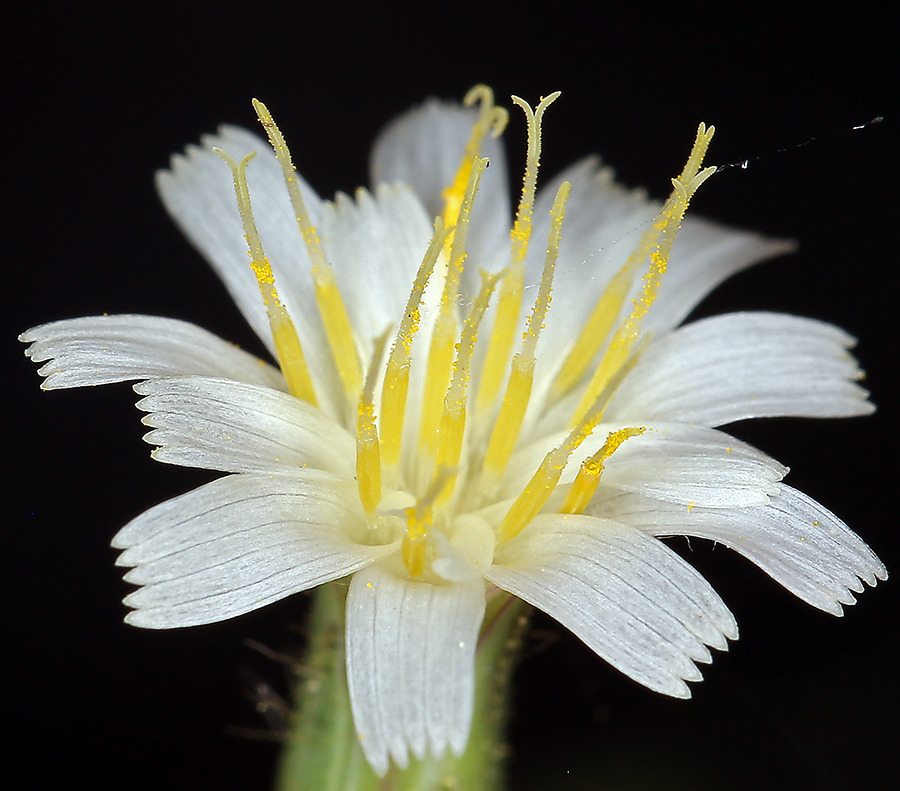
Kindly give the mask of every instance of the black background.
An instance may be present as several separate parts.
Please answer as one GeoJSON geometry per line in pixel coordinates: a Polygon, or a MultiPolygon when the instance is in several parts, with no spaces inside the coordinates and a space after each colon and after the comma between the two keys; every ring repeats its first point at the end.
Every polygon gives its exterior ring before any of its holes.
{"type": "MultiPolygon", "coordinates": [[[[367,148],[383,122],[427,96],[459,97],[476,81],[530,100],[562,89],[545,123],[545,174],[598,150],[626,183],[664,197],[702,119],[719,128],[708,159],[715,164],[751,162],[719,173],[695,198],[695,212],[801,242],[799,253],[739,275],[702,304],[698,314],[748,308],[779,309],[833,321],[855,334],[878,414],[847,421],[767,421],[733,429],[794,469],[788,480],[837,512],[874,547],[894,573],[900,568],[897,513],[897,113],[886,104],[896,85],[895,40],[876,4],[854,3],[833,15],[760,5],[550,4],[545,6],[348,4],[330,11],[303,1],[287,4],[82,5],[53,13],[37,4],[8,18],[4,179],[13,214],[5,214],[5,271],[12,274],[12,296],[2,314],[5,381],[15,396],[5,415],[12,439],[4,539],[7,678],[8,773],[25,768],[24,788],[49,788],[80,779],[97,789],[269,789],[276,748],[239,730],[265,727],[242,691],[255,676],[282,687],[284,669],[243,645],[248,637],[278,649],[298,644],[305,600],[299,596],[232,622],[179,632],[147,633],[122,624],[124,585],[107,544],[117,527],[146,508],[207,479],[208,475],[150,463],[128,385],[44,394],[15,340],[17,332],[48,320],[105,312],[141,312],[190,319],[254,351],[260,348],[217,280],[170,223],[153,193],[152,175],[175,152],[224,121],[253,126],[252,96],[265,100],[280,121],[302,172],[324,196],[365,183],[367,148]],[[885,121],[852,131],[877,115],[885,121]]],[[[512,791],[806,789],[888,789],[896,767],[898,693],[897,582],[882,584],[839,620],[806,607],[741,560],[697,542],[680,546],[715,585],[739,618],[743,638],[712,664],[690,702],[666,700],[620,676],[549,620],[538,620],[533,650],[519,672],[510,785],[512,791]]],[[[523,138],[515,111],[508,138],[512,164],[520,161],[523,138]]]]}

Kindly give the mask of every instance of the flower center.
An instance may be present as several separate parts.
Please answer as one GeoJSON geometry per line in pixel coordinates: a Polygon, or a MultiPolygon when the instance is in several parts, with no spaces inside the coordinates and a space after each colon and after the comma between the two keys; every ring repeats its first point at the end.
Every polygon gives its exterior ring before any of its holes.
{"type": "MultiPolygon", "coordinates": [[[[691,155],[666,203],[629,258],[602,294],[551,384],[545,408],[573,396],[568,438],[549,452],[493,530],[473,511],[502,499],[502,478],[517,446],[532,395],[538,341],[548,313],[570,184],[562,183],[553,202],[543,270],[517,351],[513,354],[525,294],[525,259],[530,245],[540,153],[542,115],[560,93],[548,96],[533,109],[519,97],[511,98],[525,113],[528,126],[528,148],[521,195],[510,237],[509,265],[497,274],[481,273],[481,287],[461,317],[460,286],[465,264],[468,227],[487,160],[480,155],[486,135],[501,135],[509,116],[494,104],[491,89],[476,85],[465,98],[465,105],[479,104],[479,112],[455,178],[443,192],[444,203],[385,360],[388,332],[378,338],[366,370],[357,349],[353,325],[301,195],[288,147],[266,106],[254,100],[254,106],[281,165],[298,225],[311,260],[316,301],[345,399],[343,414],[356,410],[356,470],[360,502],[373,523],[383,524],[378,509],[388,492],[406,491],[414,505],[389,511],[403,523],[401,558],[409,576],[416,578],[433,572],[445,579],[464,579],[466,565],[490,562],[495,544],[512,540],[545,508],[571,458],[600,422],[604,409],[640,351],[642,319],[654,302],[679,227],[694,191],[716,169],[700,167],[714,130],[701,124],[691,155]],[[426,290],[436,270],[444,280],[431,324],[424,378],[411,421],[407,415],[414,340],[422,325],[426,290]],[[479,331],[495,290],[499,294],[479,366],[478,389],[470,409],[468,389],[479,331]],[[620,318],[638,272],[647,268],[629,313],[620,318]],[[383,368],[383,380],[376,414],[376,383],[383,368]]],[[[239,163],[218,151],[230,165],[253,268],[269,315],[278,361],[293,395],[316,404],[316,394],[298,335],[277,294],[274,277],[255,226],[245,172],[253,153],[239,163]]],[[[582,513],[593,496],[606,462],[626,440],[644,433],[645,427],[632,427],[610,432],[603,447],[584,461],[558,508],[563,513],[582,513]]]]}

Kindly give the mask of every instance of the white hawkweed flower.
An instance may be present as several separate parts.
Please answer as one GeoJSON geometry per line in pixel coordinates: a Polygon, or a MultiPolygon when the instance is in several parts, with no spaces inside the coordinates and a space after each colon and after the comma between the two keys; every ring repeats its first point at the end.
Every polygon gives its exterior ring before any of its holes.
{"type": "Polygon", "coordinates": [[[377,140],[372,157],[374,190],[323,202],[294,171],[287,145],[265,106],[254,103],[272,148],[247,131],[225,126],[157,175],[167,210],[224,281],[246,318],[278,362],[278,369],[187,322],[137,315],[89,317],[43,325],[22,335],[49,389],[135,380],[156,460],[229,473],[137,516],[112,540],[132,584],[127,622],[147,628],[185,627],[231,618],[329,581],[351,577],[346,608],[347,679],[354,717],[364,753],[378,774],[410,757],[464,750],[470,728],[476,651],[487,599],[505,590],[551,615],[622,672],[655,691],[686,698],[701,663],[739,634],[733,616],[703,577],[658,539],[674,535],[698,536],[731,546],[803,600],[834,615],[887,572],[871,550],[832,513],[781,482],[787,468],[715,428],[740,419],[773,416],[839,417],[871,412],[845,332],[819,321],[772,313],[733,313],[678,326],[702,297],[733,272],[787,250],[791,245],[684,216],[693,193],[714,170],[701,164],[714,129],[701,125],[689,160],[663,205],[617,185],[596,159],[582,160],[537,192],[542,115],[557,93],[532,108],[515,96],[527,119],[529,139],[521,199],[513,222],[506,192],[506,162],[498,140],[508,116],[479,85],[461,107],[432,101],[392,122],[377,140]]]}

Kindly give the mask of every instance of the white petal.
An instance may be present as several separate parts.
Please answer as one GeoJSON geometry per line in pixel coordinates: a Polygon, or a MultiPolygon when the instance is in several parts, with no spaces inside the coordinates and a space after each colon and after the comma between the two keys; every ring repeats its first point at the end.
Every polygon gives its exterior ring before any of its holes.
{"type": "Polygon", "coordinates": [[[354,476],[355,441],[348,432],[313,406],[288,394],[262,387],[226,380],[201,377],[155,379],[134,386],[135,392],[146,397],[137,403],[138,408],[150,413],[142,421],[155,429],[143,437],[148,443],[159,446],[153,453],[154,458],[162,462],[229,472],[291,472],[303,466],[329,471],[348,480],[354,476]]]}
{"type": "Polygon", "coordinates": [[[668,267],[657,298],[644,323],[644,330],[660,336],[679,325],[702,299],[724,280],[752,265],[794,251],[795,245],[792,241],[768,238],[759,234],[723,225],[689,213],[685,218],[673,248],[668,267]]]}
{"type": "Polygon", "coordinates": [[[348,684],[354,719],[364,753],[378,775],[386,773],[390,757],[401,767],[407,767],[409,751],[420,759],[428,752],[437,759],[450,747],[458,756],[464,751],[470,729],[474,696],[474,655],[485,606],[483,580],[439,586],[408,580],[380,566],[373,566],[353,576],[348,597],[346,635],[348,684]]]}
{"type": "MultiPolygon", "coordinates": [[[[697,427],[674,424],[652,424],[644,434],[627,440],[607,462],[603,475],[603,484],[681,504],[686,510],[697,505],[709,507],[730,507],[766,503],[788,470],[762,452],[719,431],[697,427]]],[[[607,436],[602,423],[595,431],[589,447],[598,446],[607,436]]]]}
{"type": "Polygon", "coordinates": [[[343,194],[338,195],[334,204],[325,204],[319,233],[328,259],[332,266],[356,333],[363,345],[366,359],[371,352],[371,340],[399,321],[417,271],[432,235],[432,223],[418,198],[408,186],[381,184],[374,195],[359,189],[354,200],[343,194]]]}
{"type": "MultiPolygon", "coordinates": [[[[443,191],[452,184],[459,167],[476,118],[476,112],[453,103],[433,99],[396,118],[383,129],[373,146],[370,168],[372,184],[399,181],[412,185],[431,217],[439,215],[443,212],[443,191]]],[[[508,250],[511,223],[506,162],[502,141],[489,136],[483,143],[482,154],[490,159],[490,165],[482,176],[468,232],[467,249],[470,260],[478,263],[464,274],[477,285],[477,267],[495,270],[502,264],[496,264],[508,250]]]]}
{"type": "Polygon", "coordinates": [[[864,390],[853,382],[863,375],[847,350],[855,344],[854,339],[838,328],[819,321],[782,314],[760,312],[719,315],[687,325],[652,344],[620,387],[605,414],[612,420],[669,420],[715,426],[747,418],[778,416],[837,417],[867,414],[873,410],[864,390]]]}
{"type": "MultiPolygon", "coordinates": [[[[254,217],[266,255],[271,263],[280,300],[287,307],[301,340],[311,373],[319,391],[331,395],[330,385],[336,375],[313,295],[310,260],[298,228],[280,167],[268,141],[237,127],[222,126],[217,135],[204,136],[201,146],[188,146],[184,155],[173,156],[170,170],[157,172],[157,188],[169,213],[192,243],[209,262],[223,281],[248,322],[274,355],[274,347],[268,317],[250,261],[229,167],[212,150],[216,145],[238,161],[247,153],[255,151],[257,155],[247,168],[247,177],[254,217]]],[[[317,225],[321,218],[321,201],[302,178],[295,174],[312,222],[317,225]]]]}
{"type": "Polygon", "coordinates": [[[768,505],[754,508],[713,510],[695,509],[689,513],[666,504],[627,495],[596,503],[591,510],[614,519],[620,519],[657,536],[684,535],[706,538],[724,544],[748,558],[794,594],[811,605],[835,615],[843,615],[842,605],[855,604],[853,593],[863,591],[860,579],[871,586],[887,578],[887,570],[869,547],[838,518],[816,502],[782,483],[768,505]]]}
{"type": "Polygon", "coordinates": [[[25,353],[36,362],[47,362],[38,372],[46,378],[41,387],[51,389],[95,385],[152,377],[189,375],[218,376],[278,389],[287,389],[280,371],[196,325],[179,320],[143,315],[103,315],[52,322],[31,329],[21,335],[19,340],[32,344],[25,353]]]}
{"type": "MultiPolygon", "coordinates": [[[[566,180],[571,184],[566,210],[553,289],[553,302],[542,331],[540,348],[544,350],[566,350],[575,340],[610,280],[619,270],[634,250],[646,228],[658,212],[659,206],[649,201],[644,190],[630,190],[615,182],[612,169],[600,166],[599,157],[588,157],[574,164],[541,186],[535,205],[533,234],[526,262],[528,283],[539,282],[544,263],[547,236],[550,228],[550,210],[558,187],[566,180]]],[[[543,355],[540,361],[556,372],[564,357],[555,352],[543,355]]]]}
{"type": "MultiPolygon", "coordinates": [[[[599,159],[592,156],[572,166],[542,188],[536,205],[533,241],[526,264],[530,283],[538,280],[543,263],[549,208],[556,189],[564,178],[573,184],[568,202],[554,284],[553,305],[542,334],[535,374],[535,395],[544,394],[601,295],[649,230],[662,204],[648,200],[643,190],[627,190],[614,181],[612,170],[599,167],[599,159]]],[[[684,221],[656,299],[642,326],[644,330],[661,336],[682,321],[699,301],[720,283],[743,268],[794,249],[792,243],[770,239],[689,215],[684,221]]],[[[644,269],[633,274],[632,297],[642,288],[644,269]]],[[[631,300],[624,301],[623,314],[631,308],[631,300]]]]}
{"type": "MultiPolygon", "coordinates": [[[[703,504],[709,507],[726,507],[765,503],[788,469],[762,452],[718,430],[680,424],[656,422],[648,423],[637,420],[633,422],[599,423],[569,462],[560,479],[561,486],[571,483],[579,470],[581,461],[600,450],[610,433],[630,426],[645,427],[646,433],[626,440],[606,462],[602,480],[605,486],[638,492],[679,504],[685,508],[703,504]]],[[[514,453],[501,479],[499,498],[516,497],[530,479],[548,451],[564,442],[569,431],[548,435],[514,453]]]]}
{"type": "Polygon", "coordinates": [[[225,477],[154,507],[123,527],[113,540],[113,546],[124,551],[116,564],[134,567],[125,580],[144,586],[128,596],[124,602],[135,609],[125,620],[135,625],[150,628],[170,628],[212,623],[241,615],[300,591],[348,575],[395,550],[392,546],[365,546],[352,541],[351,534],[364,531],[362,511],[354,500],[354,487],[309,470],[294,477],[284,476],[238,475],[225,477]]]}
{"type": "Polygon", "coordinates": [[[691,696],[685,680],[701,680],[695,662],[711,661],[706,645],[726,650],[726,638],[737,639],[737,627],[731,614],[703,577],[663,544],[628,525],[586,516],[548,515],[536,517],[526,530],[501,550],[487,579],[556,618],[603,658],[635,680],[659,692],[679,697],[691,696]]]}

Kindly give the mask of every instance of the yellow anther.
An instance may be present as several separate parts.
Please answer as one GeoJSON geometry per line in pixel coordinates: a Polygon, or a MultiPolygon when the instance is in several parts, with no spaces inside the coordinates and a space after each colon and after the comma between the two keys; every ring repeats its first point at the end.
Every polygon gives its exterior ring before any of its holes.
{"type": "Polygon", "coordinates": [[[464,199],[474,161],[480,156],[483,143],[488,134],[495,138],[500,136],[504,130],[508,121],[508,111],[504,108],[494,105],[493,91],[485,85],[476,85],[468,91],[462,102],[467,107],[479,103],[479,113],[453,181],[443,192],[444,206],[442,217],[447,227],[457,224],[457,218],[464,199]]]}
{"type": "Polygon", "coordinates": [[[379,440],[375,417],[373,394],[379,367],[382,359],[387,336],[387,331],[376,340],[372,358],[360,398],[357,417],[357,445],[356,468],[358,487],[361,502],[366,513],[372,513],[380,502],[382,493],[381,466],[381,456],[379,440]]]}
{"type": "MultiPolygon", "coordinates": [[[[482,282],[479,292],[465,321],[458,347],[452,378],[445,397],[440,427],[436,469],[450,475],[449,484],[455,482],[461,454],[466,423],[467,390],[471,359],[477,340],[478,329],[499,277],[481,272],[482,282]]],[[[453,492],[453,485],[445,485],[438,502],[445,502],[453,492]]]]}
{"type": "Polygon", "coordinates": [[[433,521],[433,516],[430,508],[422,512],[418,507],[407,509],[407,529],[401,544],[401,556],[404,564],[410,576],[414,578],[423,574],[427,557],[427,532],[433,521]]]}
{"type": "Polygon", "coordinates": [[[497,539],[500,544],[507,542],[519,534],[541,510],[550,498],[559,480],[570,454],[561,448],[557,448],[547,454],[531,479],[509,510],[498,530],[497,539]]]}
{"type": "Polygon", "coordinates": [[[427,558],[427,540],[428,532],[434,523],[433,507],[435,502],[440,495],[447,482],[447,475],[442,473],[435,477],[425,495],[412,507],[405,509],[404,513],[406,520],[406,530],[401,546],[401,556],[410,576],[414,578],[420,576],[424,571],[427,558]]]}
{"type": "Polygon", "coordinates": [[[500,286],[496,312],[481,373],[476,404],[478,414],[489,415],[500,389],[514,342],[524,293],[525,277],[524,265],[520,263],[509,266],[504,273],[500,286]]]}
{"type": "Polygon", "coordinates": [[[626,265],[621,268],[601,294],[590,317],[585,324],[576,342],[567,356],[553,383],[549,398],[554,402],[559,400],[578,384],[596,355],[606,342],[612,330],[627,296],[633,279],[633,270],[626,265]]]}
{"type": "Polygon", "coordinates": [[[537,344],[551,301],[551,294],[556,264],[560,250],[562,227],[571,186],[570,182],[563,182],[558,189],[550,213],[551,220],[544,265],[537,296],[523,336],[523,346],[521,355],[534,359],[537,344]]]}
{"type": "Polygon", "coordinates": [[[255,152],[246,155],[239,164],[220,148],[213,149],[231,168],[237,202],[251,259],[251,267],[256,277],[267,312],[272,332],[278,361],[292,394],[316,406],[317,399],[298,335],[289,315],[279,299],[275,285],[275,280],[270,263],[265,255],[253,216],[246,176],[246,167],[255,156],[255,152]]]}
{"type": "Polygon", "coordinates": [[[570,432],[563,443],[547,453],[529,482],[513,504],[497,531],[498,542],[506,542],[521,533],[546,504],[553,493],[564,469],[572,455],[591,434],[600,421],[604,410],[615,389],[628,370],[628,366],[623,366],[602,398],[597,399],[589,411],[570,432]]]}
{"type": "MultiPolygon", "coordinates": [[[[382,389],[381,410],[381,441],[382,457],[387,473],[394,478],[398,475],[410,369],[410,352],[413,339],[420,326],[420,305],[426,287],[447,237],[441,218],[437,217],[434,222],[434,231],[430,244],[417,273],[388,361],[382,389]]],[[[396,485],[396,481],[391,481],[388,485],[396,485]]]]}
{"type": "Polygon", "coordinates": [[[263,103],[253,99],[253,105],[273,147],[284,176],[297,223],[312,263],[312,273],[317,303],[335,363],[349,404],[355,403],[362,383],[362,370],[354,339],[352,325],[333,272],[325,258],[317,232],[311,221],[303,200],[288,147],[270,112],[263,103]]]}
{"type": "Polygon", "coordinates": [[[607,387],[611,379],[628,359],[641,335],[642,319],[655,300],[662,277],[666,270],[670,253],[689,203],[696,189],[716,170],[713,166],[700,171],[701,163],[714,132],[714,127],[707,128],[701,123],[689,158],[681,175],[673,181],[673,191],[649,230],[645,233],[626,264],[629,268],[649,259],[649,269],[643,277],[642,289],[635,299],[631,314],[621,323],[601,359],[572,419],[573,425],[590,409],[593,402],[607,387]]]}
{"type": "Polygon", "coordinates": [[[541,142],[541,122],[544,111],[561,93],[556,92],[542,100],[534,111],[522,98],[513,95],[512,101],[522,108],[526,116],[528,128],[528,144],[522,189],[514,226],[511,232],[511,263],[501,284],[497,309],[481,375],[477,400],[477,408],[480,413],[488,414],[499,393],[513,346],[522,306],[524,291],[524,259],[527,253],[532,227],[532,218],[540,160],[541,142]]]}
{"type": "Polygon", "coordinates": [[[575,514],[581,514],[588,505],[593,497],[599,483],[606,462],[625,440],[642,434],[646,431],[646,427],[631,427],[608,433],[606,442],[600,450],[584,461],[560,509],[560,513],[575,514]]]}
{"type": "Polygon", "coordinates": [[[476,158],[469,179],[464,198],[459,210],[441,302],[431,341],[422,407],[420,442],[434,457],[437,450],[437,436],[443,409],[443,402],[451,377],[455,345],[458,335],[458,321],[456,310],[460,280],[465,259],[465,246],[470,213],[481,176],[488,161],[483,158],[476,158]]]}
{"type": "Polygon", "coordinates": [[[569,182],[564,182],[558,190],[551,212],[551,221],[544,266],[538,293],[523,336],[522,349],[513,359],[511,372],[498,417],[493,428],[484,462],[482,488],[490,491],[494,489],[513,452],[529,401],[533,382],[536,346],[550,305],[553,279],[560,246],[562,225],[570,187],[569,182]]]}

